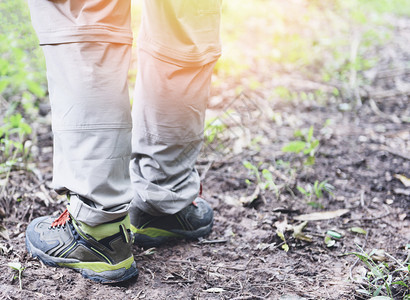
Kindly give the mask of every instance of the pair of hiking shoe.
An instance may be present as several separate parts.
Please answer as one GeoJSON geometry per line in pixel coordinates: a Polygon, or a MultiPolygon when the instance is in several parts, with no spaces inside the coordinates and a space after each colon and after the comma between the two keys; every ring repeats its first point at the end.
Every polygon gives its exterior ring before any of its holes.
{"type": "Polygon", "coordinates": [[[127,280],[138,275],[138,271],[132,252],[132,243],[144,248],[157,247],[173,239],[193,239],[203,237],[210,233],[213,223],[213,211],[209,204],[203,199],[198,197],[194,202],[176,214],[156,217],[140,211],[132,212],[132,218],[128,215],[120,219],[93,227],[72,218],[67,209],[56,220],[52,217],[41,217],[34,220],[30,223],[26,231],[26,245],[29,253],[38,258],[44,263],[51,266],[71,268],[81,273],[84,277],[100,283],[115,283],[127,280]]]}

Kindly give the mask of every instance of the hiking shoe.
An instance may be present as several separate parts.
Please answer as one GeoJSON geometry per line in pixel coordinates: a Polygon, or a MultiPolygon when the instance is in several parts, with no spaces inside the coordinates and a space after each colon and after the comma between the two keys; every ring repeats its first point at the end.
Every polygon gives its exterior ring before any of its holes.
{"type": "Polygon", "coordinates": [[[75,221],[66,209],[55,221],[53,217],[41,217],[34,220],[30,223],[26,231],[26,245],[29,253],[38,258],[45,264],[56,267],[64,267],[71,268],[81,273],[83,277],[102,283],[114,283],[124,281],[138,275],[138,271],[131,251],[132,243],[129,227],[130,227],[130,220],[128,215],[113,222],[103,224],[93,227],[89,226],[84,223],[75,221]]]}
{"type": "Polygon", "coordinates": [[[213,211],[209,204],[203,199],[198,197],[194,202],[176,214],[161,216],[153,216],[141,211],[142,210],[137,209],[130,212],[131,222],[131,230],[134,235],[134,243],[144,248],[157,247],[172,239],[194,239],[206,236],[211,232],[213,221],[213,211]]]}

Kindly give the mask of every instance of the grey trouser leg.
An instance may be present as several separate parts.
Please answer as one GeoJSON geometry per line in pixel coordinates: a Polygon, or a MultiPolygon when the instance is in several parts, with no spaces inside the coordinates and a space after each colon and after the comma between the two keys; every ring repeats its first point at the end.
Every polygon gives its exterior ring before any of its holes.
{"type": "Polygon", "coordinates": [[[90,225],[102,223],[113,220],[126,214],[132,196],[128,168],[131,149],[131,121],[127,79],[127,72],[131,54],[131,45],[94,42],[82,42],[43,46],[47,67],[47,73],[52,111],[52,122],[54,137],[54,168],[53,185],[58,190],[65,190],[75,194],[70,199],[69,210],[73,217],[90,225]],[[82,201],[77,195],[84,197],[82,201]]]}
{"type": "Polygon", "coordinates": [[[194,167],[198,154],[201,149],[203,138],[204,117],[214,63],[210,63],[203,66],[187,68],[178,66],[155,58],[144,51],[139,51],[139,74],[137,78],[133,108],[133,137],[132,148],[131,177],[135,196],[130,208],[137,207],[146,212],[155,215],[176,213],[191,203],[198,195],[200,184],[199,177],[194,167]]]}
{"type": "Polygon", "coordinates": [[[45,54],[52,115],[52,125],[54,136],[53,186],[58,191],[74,194],[70,199],[68,209],[74,218],[93,226],[116,219],[127,214],[132,195],[129,174],[129,165],[131,150],[131,119],[127,77],[131,55],[130,2],[123,0],[95,0],[49,1],[29,0],[33,25],[38,35],[45,54]],[[112,14],[118,18],[111,18],[112,14]]]}
{"type": "Polygon", "coordinates": [[[130,167],[134,198],[131,204],[130,215],[135,207],[153,215],[174,214],[187,206],[198,196],[200,185],[199,176],[194,166],[203,141],[204,116],[210,87],[212,71],[216,61],[220,54],[219,28],[221,5],[221,0],[145,0],[141,26],[138,43],[138,73],[135,90],[132,115],[133,121],[132,159],[130,167]]]}

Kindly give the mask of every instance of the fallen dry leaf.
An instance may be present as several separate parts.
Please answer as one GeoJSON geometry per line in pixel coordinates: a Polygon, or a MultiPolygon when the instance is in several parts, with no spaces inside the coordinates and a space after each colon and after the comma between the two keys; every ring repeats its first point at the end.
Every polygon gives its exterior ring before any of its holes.
{"type": "Polygon", "coordinates": [[[338,209],[340,210],[331,211],[315,212],[317,213],[306,214],[295,217],[294,219],[302,221],[311,221],[326,220],[339,217],[349,212],[349,210],[347,209],[338,209]]]}
{"type": "Polygon", "coordinates": [[[294,233],[293,234],[294,237],[300,240],[303,240],[308,242],[312,242],[312,238],[310,236],[306,235],[302,232],[306,225],[309,222],[305,221],[300,224],[296,226],[293,226],[294,233]]]}
{"type": "Polygon", "coordinates": [[[393,188],[393,192],[396,194],[408,196],[410,196],[410,189],[395,188],[394,190],[393,188]]]}
{"type": "Polygon", "coordinates": [[[204,290],[204,292],[213,293],[220,293],[225,292],[225,290],[221,288],[211,288],[204,290]]]}
{"type": "Polygon", "coordinates": [[[3,239],[7,240],[11,240],[10,239],[8,231],[4,226],[0,225],[0,235],[3,239]]]}
{"type": "Polygon", "coordinates": [[[398,179],[402,182],[405,187],[410,187],[410,179],[403,175],[399,174],[395,174],[394,177],[398,179]]]}
{"type": "Polygon", "coordinates": [[[242,204],[244,206],[249,206],[254,202],[259,199],[260,195],[261,197],[261,193],[260,186],[258,185],[256,185],[256,187],[254,191],[251,196],[246,196],[240,197],[240,200],[239,200],[242,204]]]}
{"type": "Polygon", "coordinates": [[[286,230],[287,232],[288,225],[287,218],[286,216],[282,219],[284,220],[279,220],[274,223],[274,225],[277,229],[278,230],[284,233],[286,230]]]}

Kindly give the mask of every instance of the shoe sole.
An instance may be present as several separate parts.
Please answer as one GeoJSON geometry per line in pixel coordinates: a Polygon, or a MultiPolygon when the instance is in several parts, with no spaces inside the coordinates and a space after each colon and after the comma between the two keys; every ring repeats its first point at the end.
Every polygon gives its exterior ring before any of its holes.
{"type": "Polygon", "coordinates": [[[124,267],[119,268],[115,270],[110,270],[98,272],[87,268],[81,268],[74,266],[83,262],[75,259],[69,259],[50,256],[32,245],[32,244],[26,236],[26,246],[28,250],[32,257],[37,258],[45,264],[54,267],[66,267],[74,270],[80,273],[83,277],[99,283],[105,284],[109,284],[122,282],[130,279],[139,275],[137,270],[135,260],[128,269],[124,267]]]}
{"type": "Polygon", "coordinates": [[[183,239],[192,240],[207,236],[211,232],[213,225],[213,219],[212,222],[204,227],[201,227],[196,230],[191,231],[177,230],[170,230],[168,231],[174,234],[179,235],[179,237],[162,236],[154,237],[149,236],[144,234],[134,233],[133,231],[134,239],[134,244],[143,248],[148,248],[157,247],[170,241],[176,239],[183,239]]]}

